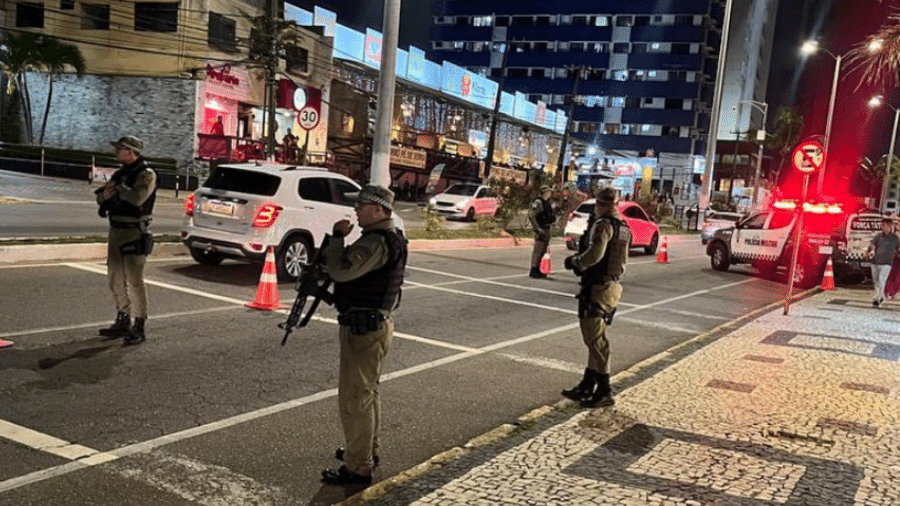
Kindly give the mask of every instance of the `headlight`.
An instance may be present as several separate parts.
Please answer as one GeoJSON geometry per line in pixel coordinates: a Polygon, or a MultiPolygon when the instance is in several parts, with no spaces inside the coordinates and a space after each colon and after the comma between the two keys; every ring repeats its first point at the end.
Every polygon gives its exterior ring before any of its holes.
{"type": "Polygon", "coordinates": [[[459,202],[455,205],[455,209],[460,210],[464,209],[468,204],[469,200],[470,199],[466,199],[459,202]]]}
{"type": "Polygon", "coordinates": [[[429,200],[429,204],[432,206],[436,206],[437,204],[436,198],[432,198],[429,200]]]}

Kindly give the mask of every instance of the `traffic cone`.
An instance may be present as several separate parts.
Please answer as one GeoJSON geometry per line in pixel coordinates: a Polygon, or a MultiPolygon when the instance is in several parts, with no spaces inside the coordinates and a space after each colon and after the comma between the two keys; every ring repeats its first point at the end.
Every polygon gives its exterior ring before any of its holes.
{"type": "Polygon", "coordinates": [[[283,308],[280,302],[275,263],[274,247],[270,246],[266,254],[265,263],[263,268],[255,298],[253,302],[246,304],[247,307],[255,309],[268,311],[283,308]]]}
{"type": "Polygon", "coordinates": [[[6,340],[0,339],[0,349],[7,348],[14,346],[14,342],[6,340]]]}
{"type": "Polygon", "coordinates": [[[832,261],[829,255],[826,265],[821,285],[821,290],[835,290],[835,283],[834,278],[832,261]]]}
{"type": "Polygon", "coordinates": [[[539,268],[540,272],[546,276],[552,274],[550,247],[548,246],[547,250],[543,256],[540,262],[539,268]]]}
{"type": "Polygon", "coordinates": [[[658,256],[656,262],[661,263],[667,264],[668,263],[667,245],[667,241],[666,237],[663,237],[663,240],[659,248],[658,256]]]}

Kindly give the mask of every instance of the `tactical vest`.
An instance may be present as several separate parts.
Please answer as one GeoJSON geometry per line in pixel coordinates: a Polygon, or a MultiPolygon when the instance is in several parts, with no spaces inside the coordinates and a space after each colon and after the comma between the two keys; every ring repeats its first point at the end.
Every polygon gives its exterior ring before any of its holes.
{"type": "Polygon", "coordinates": [[[377,230],[363,232],[363,236],[370,234],[377,234],[383,237],[388,249],[388,259],[385,265],[358,278],[350,281],[335,284],[334,293],[335,306],[341,314],[352,308],[393,310],[399,302],[407,256],[407,249],[406,240],[399,231],[377,230]]]}
{"type": "Polygon", "coordinates": [[[540,228],[544,228],[549,227],[553,224],[555,220],[553,214],[552,207],[550,203],[542,198],[537,199],[541,202],[542,206],[542,211],[536,215],[536,220],[540,228]]]}
{"type": "Polygon", "coordinates": [[[587,236],[593,239],[593,234],[597,233],[596,228],[602,225],[599,221],[609,222],[613,228],[613,234],[607,245],[604,255],[599,262],[587,268],[582,274],[581,283],[584,288],[605,282],[610,279],[617,280],[624,272],[628,254],[628,247],[631,237],[631,232],[626,222],[610,216],[603,216],[592,220],[589,226],[589,234],[584,234],[579,245],[579,253],[586,251],[590,246],[587,236]]]}
{"type": "MultiPolygon", "coordinates": [[[[141,206],[137,206],[123,199],[116,199],[108,209],[108,216],[111,221],[116,217],[142,218],[151,216],[155,202],[157,188],[154,188],[150,195],[141,206]]],[[[140,158],[132,164],[121,168],[114,173],[111,179],[111,181],[119,182],[132,189],[138,176],[144,169],[154,171],[146,163],[143,158],[140,158]]]]}

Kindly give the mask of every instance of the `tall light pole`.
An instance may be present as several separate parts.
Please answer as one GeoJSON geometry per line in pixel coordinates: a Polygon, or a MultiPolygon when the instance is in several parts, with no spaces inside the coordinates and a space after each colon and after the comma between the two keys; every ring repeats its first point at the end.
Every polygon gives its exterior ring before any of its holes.
{"type": "Polygon", "coordinates": [[[885,172],[882,183],[880,199],[880,208],[883,214],[886,210],[886,206],[889,189],[889,183],[890,175],[893,163],[895,142],[897,134],[898,122],[900,119],[900,109],[897,108],[885,102],[881,95],[872,98],[869,102],[870,107],[877,107],[883,105],[887,105],[895,112],[889,150],[886,159],[885,172]]]}
{"type": "Polygon", "coordinates": [[[761,166],[763,155],[763,142],[765,139],[765,133],[767,121],[767,117],[768,103],[750,100],[745,101],[739,101],[739,103],[746,103],[753,107],[757,107],[762,113],[762,121],[761,130],[762,136],[760,136],[758,131],[757,139],[760,143],[758,152],[753,183],[753,188],[752,207],[755,208],[758,201],[759,186],[759,182],[761,170],[761,166]]]}

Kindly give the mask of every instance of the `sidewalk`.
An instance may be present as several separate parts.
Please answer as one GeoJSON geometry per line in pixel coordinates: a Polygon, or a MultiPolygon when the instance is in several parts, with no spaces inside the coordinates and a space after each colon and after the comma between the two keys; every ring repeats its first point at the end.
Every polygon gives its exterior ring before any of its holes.
{"type": "Polygon", "coordinates": [[[889,302],[873,310],[869,291],[841,289],[817,293],[793,304],[787,317],[778,304],[719,328],[614,376],[616,407],[580,411],[568,399],[520,419],[518,426],[504,426],[463,448],[455,448],[427,463],[378,484],[349,499],[343,504],[397,505],[669,505],[900,505],[900,414],[900,302],[889,302]]]}

